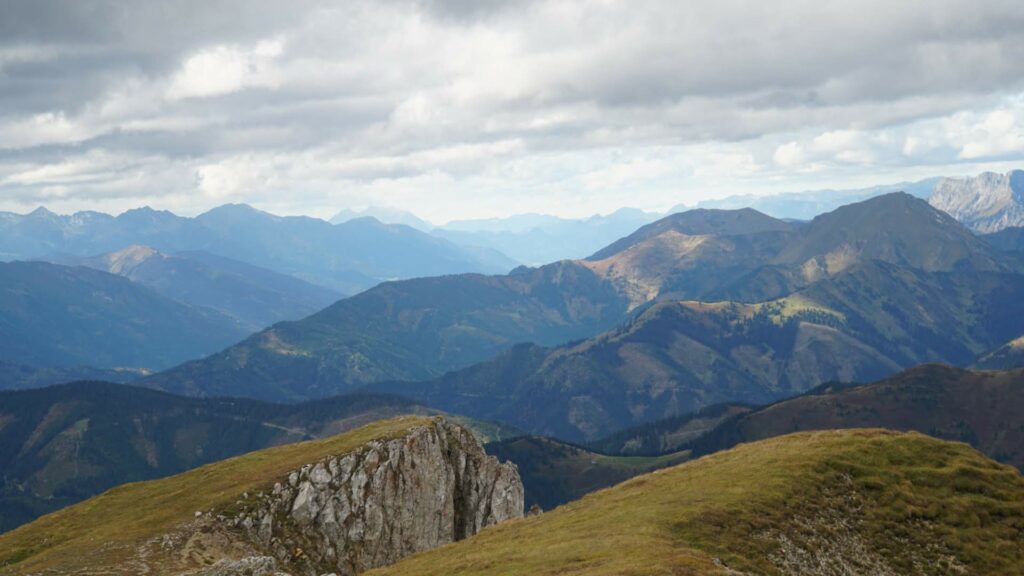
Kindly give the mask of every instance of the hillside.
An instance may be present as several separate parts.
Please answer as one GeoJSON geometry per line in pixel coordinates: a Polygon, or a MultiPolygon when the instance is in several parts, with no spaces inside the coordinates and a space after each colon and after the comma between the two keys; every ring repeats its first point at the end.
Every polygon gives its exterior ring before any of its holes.
{"type": "Polygon", "coordinates": [[[696,210],[674,215],[644,227],[592,256],[583,263],[628,295],[634,308],[655,298],[689,300],[732,300],[750,303],[781,298],[818,281],[841,275],[855,266],[876,261],[932,272],[975,271],[1020,271],[1020,263],[981,241],[951,217],[929,206],[927,202],[902,193],[892,193],[838,208],[798,227],[753,211],[696,210]]]}
{"type": "Polygon", "coordinates": [[[1024,225],[1024,171],[1014,170],[1005,174],[985,173],[975,177],[963,178],[945,178],[940,180],[929,200],[932,205],[948,213],[971,229],[979,233],[992,233],[1010,227],[1024,225]]]}
{"type": "Polygon", "coordinates": [[[685,435],[687,422],[669,420],[630,430],[595,443],[595,448],[609,453],[648,454],[687,450],[699,455],[719,451],[743,442],[751,442],[797,431],[873,427],[920,432],[944,439],[966,442],[989,457],[1024,470],[1024,432],[1021,428],[1019,415],[1024,407],[1024,371],[970,371],[943,365],[924,365],[871,384],[853,385],[826,384],[806,394],[764,407],[740,412],[697,435],[685,435]]]}
{"type": "Polygon", "coordinates": [[[142,208],[128,211],[116,217],[95,212],[58,215],[41,208],[27,215],[6,214],[0,220],[0,260],[27,259],[46,259],[56,255],[87,257],[118,251],[133,245],[148,246],[168,254],[186,251],[202,251],[294,276],[341,293],[353,294],[385,280],[467,272],[505,273],[517,263],[491,251],[465,248],[406,226],[383,224],[369,217],[334,225],[316,218],[276,216],[245,205],[224,205],[193,218],[180,217],[169,212],[142,208]]]}
{"type": "Polygon", "coordinates": [[[594,253],[587,260],[604,260],[638,244],[669,232],[673,232],[689,236],[724,236],[745,235],[766,232],[783,232],[793,230],[792,225],[749,208],[743,208],[735,210],[695,209],[669,215],[653,223],[643,226],[631,234],[594,253]]]}
{"type": "Polygon", "coordinates": [[[965,445],[940,441],[919,434],[864,430],[795,434],[751,444],[633,479],[544,514],[502,524],[462,543],[417,555],[388,568],[372,572],[373,576],[489,574],[497,575],[612,574],[840,574],[887,575],[964,573],[982,575],[1022,574],[1024,543],[1020,528],[1024,513],[1024,479],[1018,471],[991,461],[965,445]]]}
{"type": "Polygon", "coordinates": [[[829,381],[870,382],[923,362],[972,363],[977,355],[1019,333],[1018,318],[1024,317],[1024,275],[996,273],[933,273],[877,262],[861,265],[779,300],[760,304],[683,302],[663,302],[653,305],[624,326],[583,341],[553,348],[520,346],[492,360],[421,383],[379,383],[371,389],[404,395],[442,410],[505,422],[534,434],[553,436],[578,442],[595,440],[618,430],[726,402],[761,404],[792,396],[829,381]]]}
{"type": "Polygon", "coordinates": [[[254,332],[281,321],[299,319],[318,311],[341,298],[339,293],[272,270],[204,252],[185,252],[169,255],[145,246],[131,246],[118,251],[86,258],[64,257],[58,263],[80,265],[123,276],[168,297],[190,305],[212,309],[236,319],[249,332],[254,332]]]}
{"type": "Polygon", "coordinates": [[[439,419],[405,417],[373,423],[342,435],[249,453],[167,478],[124,485],[0,536],[0,569],[5,574],[102,572],[106,574],[179,574],[200,569],[227,572],[248,565],[277,566],[294,573],[358,572],[395,561],[405,555],[464,538],[489,525],[522,514],[522,488],[514,468],[489,458],[468,431],[439,419]]]}
{"type": "Polygon", "coordinates": [[[161,369],[214,352],[244,336],[247,332],[236,320],[215,311],[188,306],[121,277],[82,267],[68,267],[39,262],[0,263],[0,336],[0,359],[41,367],[70,367],[86,365],[98,368],[138,368],[161,369]]]}
{"type": "Polygon", "coordinates": [[[504,276],[461,275],[389,282],[335,304],[303,320],[278,324],[210,357],[177,367],[142,381],[146,385],[189,395],[232,395],[274,400],[301,400],[347,392],[374,381],[426,379],[488,358],[522,340],[552,344],[588,336],[616,325],[625,315],[626,302],[612,287],[585,268],[569,261],[532,269],[523,268],[504,276]]]}
{"type": "MultiPolygon", "coordinates": [[[[404,414],[437,414],[432,410],[395,397],[364,394],[326,399],[302,404],[270,404],[252,400],[185,398],[143,388],[100,382],[79,382],[23,392],[0,393],[0,532],[120,484],[163,477],[253,450],[341,433],[367,423],[404,414]]],[[[466,421],[481,437],[493,440],[506,433],[502,428],[466,421]]]]}

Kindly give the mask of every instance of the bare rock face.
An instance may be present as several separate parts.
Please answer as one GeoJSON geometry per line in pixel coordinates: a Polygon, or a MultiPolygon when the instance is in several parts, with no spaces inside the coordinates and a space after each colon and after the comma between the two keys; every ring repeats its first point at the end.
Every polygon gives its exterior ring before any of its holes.
{"type": "Polygon", "coordinates": [[[929,200],[933,206],[948,213],[968,227],[979,233],[990,233],[1014,226],[1024,226],[1024,171],[1017,170],[1005,174],[985,173],[973,178],[958,179],[946,178],[939,182],[929,200]]]}
{"type": "Polygon", "coordinates": [[[353,452],[306,465],[275,485],[271,492],[246,499],[235,514],[224,520],[233,531],[241,531],[252,544],[272,558],[288,573],[311,575],[330,573],[349,575],[396,562],[409,554],[427,550],[473,535],[486,526],[523,515],[524,500],[523,487],[516,466],[486,455],[479,441],[469,431],[439,418],[430,424],[412,429],[406,436],[388,441],[374,441],[353,452]]]}

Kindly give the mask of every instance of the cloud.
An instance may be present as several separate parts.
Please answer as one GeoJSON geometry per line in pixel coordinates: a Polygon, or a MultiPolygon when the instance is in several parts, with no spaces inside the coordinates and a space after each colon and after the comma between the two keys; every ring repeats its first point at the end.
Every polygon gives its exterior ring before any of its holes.
{"type": "Polygon", "coordinates": [[[0,7],[0,175],[0,208],[16,209],[56,199],[67,209],[105,202],[140,202],[199,210],[228,197],[290,212],[335,212],[341,202],[373,203],[373,193],[444,217],[506,212],[511,198],[517,210],[609,210],[621,205],[664,206],[761,186],[804,186],[1022,159],[1020,96],[1024,86],[1024,15],[1016,1],[916,0],[904,2],[749,2],[681,3],[668,0],[526,0],[511,2],[451,0],[344,1],[190,0],[127,4],[106,0],[39,0],[0,7]],[[96,166],[100,157],[106,167],[84,182],[60,176],[60,165],[96,166]]]}

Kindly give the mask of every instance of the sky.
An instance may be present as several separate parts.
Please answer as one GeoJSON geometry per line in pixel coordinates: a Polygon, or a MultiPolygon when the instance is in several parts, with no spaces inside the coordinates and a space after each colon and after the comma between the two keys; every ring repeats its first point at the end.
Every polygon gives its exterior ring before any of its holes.
{"type": "Polygon", "coordinates": [[[826,188],[855,188],[940,175],[962,175],[1024,167],[1024,12],[1018,0],[826,0],[685,2],[677,0],[379,0],[371,1],[171,0],[140,2],[81,0],[0,0],[0,209],[24,213],[42,204],[55,211],[98,210],[116,213],[142,204],[191,216],[229,201],[247,203],[270,212],[328,217],[344,208],[384,206],[406,209],[434,222],[532,212],[578,217],[629,206],[655,210],[736,194],[765,194],[826,188]]]}

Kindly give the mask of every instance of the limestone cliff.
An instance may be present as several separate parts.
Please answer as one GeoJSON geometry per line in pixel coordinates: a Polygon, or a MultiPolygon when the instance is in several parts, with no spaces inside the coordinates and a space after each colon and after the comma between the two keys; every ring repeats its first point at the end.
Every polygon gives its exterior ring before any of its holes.
{"type": "Polygon", "coordinates": [[[239,501],[219,522],[230,532],[242,537],[257,550],[275,559],[278,569],[298,575],[332,573],[347,575],[392,563],[407,555],[469,537],[483,528],[523,514],[523,487],[515,464],[503,464],[485,454],[478,440],[466,429],[437,418],[429,424],[413,428],[406,436],[391,440],[375,440],[350,453],[310,463],[282,478],[271,490],[239,501]]]}

